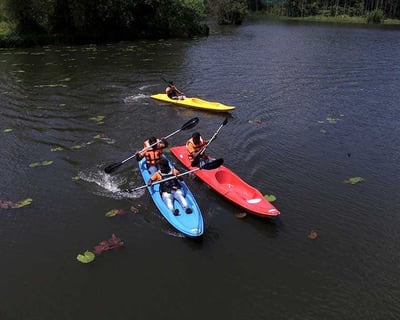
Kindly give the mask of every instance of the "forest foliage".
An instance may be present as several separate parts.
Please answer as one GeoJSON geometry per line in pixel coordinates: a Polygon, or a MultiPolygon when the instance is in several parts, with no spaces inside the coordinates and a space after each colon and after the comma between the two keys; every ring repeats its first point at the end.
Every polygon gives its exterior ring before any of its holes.
{"type": "Polygon", "coordinates": [[[26,39],[33,34],[36,40],[41,36],[48,39],[52,38],[64,42],[73,42],[130,40],[144,38],[156,38],[189,37],[208,34],[208,26],[202,23],[203,15],[205,11],[203,1],[199,0],[0,0],[0,19],[13,24],[16,35],[22,36],[26,39]]]}
{"type": "Polygon", "coordinates": [[[7,41],[11,45],[28,45],[54,42],[71,43],[98,42],[143,39],[177,38],[209,35],[209,26],[203,22],[205,18],[214,17],[217,24],[233,24],[240,25],[244,20],[248,12],[264,12],[270,15],[291,18],[317,16],[336,17],[340,16],[361,17],[368,23],[380,24],[387,18],[400,19],[400,0],[0,0],[0,46],[7,46],[7,41]]]}

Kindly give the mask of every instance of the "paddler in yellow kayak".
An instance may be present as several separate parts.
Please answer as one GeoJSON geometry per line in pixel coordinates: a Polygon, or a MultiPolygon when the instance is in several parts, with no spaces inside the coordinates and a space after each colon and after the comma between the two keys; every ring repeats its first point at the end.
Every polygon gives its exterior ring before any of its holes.
{"type": "Polygon", "coordinates": [[[186,97],[183,92],[182,92],[175,86],[173,81],[169,81],[168,84],[168,85],[165,91],[167,95],[170,99],[177,100],[182,100],[186,99],[186,97]]]}

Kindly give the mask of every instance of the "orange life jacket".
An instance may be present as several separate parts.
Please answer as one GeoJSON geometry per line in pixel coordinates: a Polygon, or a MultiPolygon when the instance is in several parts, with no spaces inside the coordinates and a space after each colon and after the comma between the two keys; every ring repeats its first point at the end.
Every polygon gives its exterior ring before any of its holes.
{"type": "Polygon", "coordinates": [[[200,139],[200,143],[196,145],[193,141],[193,138],[190,138],[186,143],[186,149],[188,150],[189,156],[188,154],[189,159],[193,159],[192,153],[197,153],[202,149],[205,144],[205,143],[201,136],[200,139]],[[194,150],[191,152],[189,151],[191,145],[194,150]]]}
{"type": "MultiPolygon", "coordinates": [[[[160,141],[158,139],[157,142],[156,149],[153,149],[153,147],[144,151],[144,156],[146,159],[146,163],[148,167],[151,166],[156,166],[161,159],[162,157],[163,152],[163,148],[161,147],[160,149],[159,145],[160,141]]],[[[148,148],[150,145],[149,140],[146,140],[144,143],[144,148],[148,148]]]]}

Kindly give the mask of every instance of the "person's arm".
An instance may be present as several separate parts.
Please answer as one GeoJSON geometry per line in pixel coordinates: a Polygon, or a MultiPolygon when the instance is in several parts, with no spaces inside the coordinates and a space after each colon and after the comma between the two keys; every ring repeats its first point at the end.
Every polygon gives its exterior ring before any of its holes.
{"type": "Polygon", "coordinates": [[[159,139],[162,141],[160,142],[161,148],[167,148],[168,146],[169,145],[167,140],[163,138],[159,139]]]}
{"type": "Polygon", "coordinates": [[[158,172],[155,172],[150,178],[147,183],[148,186],[151,186],[155,180],[156,181],[161,180],[162,178],[159,174],[158,172]]]}
{"type": "Polygon", "coordinates": [[[175,176],[177,180],[182,181],[183,181],[183,177],[181,176],[178,177],[178,176],[180,173],[176,168],[175,170],[174,168],[173,173],[175,176]]]}
{"type": "Polygon", "coordinates": [[[178,94],[183,95],[185,94],[179,90],[175,85],[174,88],[178,94]]]}

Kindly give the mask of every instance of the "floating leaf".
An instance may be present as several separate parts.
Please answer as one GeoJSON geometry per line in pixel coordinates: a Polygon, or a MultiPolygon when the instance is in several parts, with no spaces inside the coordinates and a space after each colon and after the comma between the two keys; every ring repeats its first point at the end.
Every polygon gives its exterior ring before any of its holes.
{"type": "Polygon", "coordinates": [[[99,134],[92,137],[95,139],[100,139],[101,137],[101,135],[99,134]]]}
{"type": "Polygon", "coordinates": [[[51,160],[47,160],[40,162],[36,162],[29,164],[29,167],[34,168],[34,167],[43,166],[47,166],[52,164],[54,162],[51,160]]]}
{"type": "Polygon", "coordinates": [[[319,120],[318,123],[323,124],[324,122],[325,121],[319,120]]]}
{"type": "Polygon", "coordinates": [[[92,262],[95,258],[95,254],[93,252],[86,250],[82,256],[82,254],[78,254],[77,256],[77,260],[82,263],[88,263],[92,262]]]}
{"type": "Polygon", "coordinates": [[[41,163],[39,162],[35,162],[30,164],[29,163],[29,167],[33,168],[41,165],[41,163]]]}
{"type": "Polygon", "coordinates": [[[130,209],[131,212],[137,214],[135,213],[139,213],[139,209],[133,206],[131,206],[130,209]]]}
{"type": "Polygon", "coordinates": [[[63,147],[54,147],[56,148],[51,148],[52,153],[53,152],[65,150],[64,149],[63,147]]]}
{"type": "Polygon", "coordinates": [[[361,177],[352,177],[344,181],[345,183],[354,184],[364,181],[365,180],[361,177]]]}
{"type": "Polygon", "coordinates": [[[27,198],[23,200],[21,200],[19,201],[14,204],[14,208],[20,208],[31,204],[33,200],[31,198],[27,198]]]}
{"type": "Polygon", "coordinates": [[[117,215],[119,210],[117,209],[113,209],[109,211],[104,215],[107,217],[112,217],[117,215]]]}
{"type": "Polygon", "coordinates": [[[74,181],[80,180],[80,177],[78,176],[73,176],[72,179],[74,181]]]}
{"type": "Polygon", "coordinates": [[[241,219],[247,216],[247,213],[245,212],[239,212],[241,213],[237,213],[235,214],[236,218],[241,219]]]}
{"type": "Polygon", "coordinates": [[[260,124],[263,122],[259,119],[251,119],[247,121],[249,122],[247,123],[254,124],[260,124]]]}
{"type": "Polygon", "coordinates": [[[77,150],[83,148],[79,145],[73,145],[75,146],[71,146],[70,149],[73,150],[77,150]]]}
{"type": "Polygon", "coordinates": [[[94,247],[94,250],[93,250],[95,254],[100,254],[104,251],[106,251],[120,247],[124,245],[124,242],[118,237],[114,234],[112,234],[112,236],[109,240],[105,240],[101,241],[98,245],[94,247]]]}
{"type": "Polygon", "coordinates": [[[0,200],[0,208],[5,209],[15,208],[14,207],[14,203],[10,201],[0,200]]]}
{"type": "Polygon", "coordinates": [[[320,131],[322,134],[326,134],[327,131],[325,129],[321,129],[320,131]]]}
{"type": "Polygon", "coordinates": [[[8,201],[0,200],[0,208],[4,209],[19,208],[26,206],[30,204],[31,204],[32,200],[31,198],[26,198],[28,199],[21,200],[15,203],[11,201],[8,201]]]}
{"type": "Polygon", "coordinates": [[[13,129],[9,128],[7,128],[2,131],[6,133],[13,131],[13,129]]]}
{"type": "Polygon", "coordinates": [[[89,120],[96,122],[102,122],[105,118],[105,116],[99,115],[94,117],[89,118],[89,120]]]}
{"type": "Polygon", "coordinates": [[[274,202],[276,199],[277,198],[273,195],[264,195],[264,197],[267,201],[272,202],[274,202]]]}
{"type": "Polygon", "coordinates": [[[308,235],[308,239],[309,238],[313,240],[317,238],[318,237],[318,233],[316,231],[312,230],[308,235]]]}

